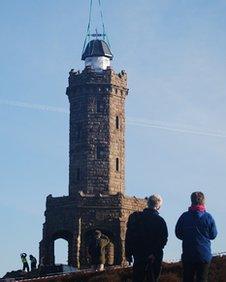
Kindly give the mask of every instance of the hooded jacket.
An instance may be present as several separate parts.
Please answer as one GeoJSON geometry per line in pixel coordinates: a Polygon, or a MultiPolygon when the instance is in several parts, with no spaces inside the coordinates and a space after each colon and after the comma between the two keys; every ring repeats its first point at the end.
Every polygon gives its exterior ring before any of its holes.
{"type": "Polygon", "coordinates": [[[182,261],[187,262],[199,262],[208,263],[212,260],[211,248],[211,244],[210,240],[214,240],[217,235],[217,231],[214,219],[208,212],[204,211],[193,211],[189,210],[189,211],[183,213],[179,218],[175,228],[175,233],[178,239],[182,240],[182,261]]]}

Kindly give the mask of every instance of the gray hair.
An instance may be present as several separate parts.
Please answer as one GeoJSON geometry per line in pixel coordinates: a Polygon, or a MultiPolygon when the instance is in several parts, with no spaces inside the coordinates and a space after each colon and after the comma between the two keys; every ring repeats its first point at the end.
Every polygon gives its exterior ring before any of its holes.
{"type": "Polygon", "coordinates": [[[150,196],[148,200],[148,207],[154,209],[158,210],[158,208],[159,210],[163,202],[163,200],[161,196],[157,194],[154,194],[150,196]]]}

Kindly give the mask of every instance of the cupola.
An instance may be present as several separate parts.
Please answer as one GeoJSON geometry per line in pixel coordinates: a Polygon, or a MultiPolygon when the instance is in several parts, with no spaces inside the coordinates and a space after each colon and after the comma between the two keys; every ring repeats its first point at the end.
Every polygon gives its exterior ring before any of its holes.
{"type": "Polygon", "coordinates": [[[94,40],[89,41],[82,55],[82,60],[86,61],[85,62],[85,66],[90,66],[93,70],[97,71],[101,71],[106,69],[110,66],[110,62],[113,58],[113,56],[107,43],[103,40],[98,39],[94,39],[94,40]]]}

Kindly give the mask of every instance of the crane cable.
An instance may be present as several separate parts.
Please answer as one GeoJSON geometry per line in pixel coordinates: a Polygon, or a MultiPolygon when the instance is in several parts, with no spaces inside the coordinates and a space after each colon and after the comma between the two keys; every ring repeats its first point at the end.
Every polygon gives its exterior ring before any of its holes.
{"type": "Polygon", "coordinates": [[[103,38],[104,42],[106,37],[107,40],[107,44],[108,42],[109,47],[111,47],[110,44],[106,31],[104,21],[103,11],[102,7],[101,0],[98,0],[99,3],[100,15],[102,23],[103,34],[103,38]]]}
{"type": "Polygon", "coordinates": [[[89,43],[90,41],[90,30],[92,15],[92,8],[93,0],[90,0],[89,11],[89,17],[87,29],[84,43],[83,48],[82,54],[84,51],[86,46],[87,38],[88,38],[89,43]]]}
{"type": "Polygon", "coordinates": [[[105,40],[105,37],[106,35],[104,22],[102,9],[101,4],[101,0],[98,0],[100,12],[101,21],[102,25],[103,33],[103,40],[105,40]]]}
{"type": "MultiPolygon", "coordinates": [[[[92,18],[92,14],[93,0],[90,0],[89,11],[89,16],[87,28],[86,34],[83,47],[82,53],[84,53],[86,46],[87,40],[88,38],[88,42],[90,42],[91,32],[90,30],[91,26],[92,18]]],[[[107,39],[107,42],[110,48],[110,43],[107,35],[106,32],[104,21],[103,11],[102,6],[101,0],[98,0],[100,15],[102,27],[102,32],[103,40],[107,39]]]]}

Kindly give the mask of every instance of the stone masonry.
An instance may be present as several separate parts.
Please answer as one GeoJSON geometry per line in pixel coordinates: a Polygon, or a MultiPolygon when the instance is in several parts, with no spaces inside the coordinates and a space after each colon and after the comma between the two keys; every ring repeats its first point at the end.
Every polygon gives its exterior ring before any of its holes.
{"type": "Polygon", "coordinates": [[[70,141],[69,192],[70,195],[75,195],[79,190],[89,194],[92,193],[115,194],[119,192],[124,193],[125,163],[124,165],[125,153],[124,135],[125,129],[125,119],[124,108],[125,98],[127,94],[127,76],[123,71],[119,74],[115,74],[110,68],[102,73],[96,73],[87,67],[81,74],[71,71],[69,79],[69,86],[67,89],[70,105],[70,141]]]}
{"type": "Polygon", "coordinates": [[[87,66],[81,73],[71,70],[69,77],[69,85],[66,92],[70,105],[70,129],[69,170],[69,195],[55,198],[49,195],[46,202],[45,221],[43,228],[43,238],[40,244],[40,261],[45,265],[54,265],[54,241],[60,238],[67,240],[68,244],[68,264],[77,267],[87,267],[87,248],[90,237],[95,229],[99,229],[111,239],[106,252],[108,265],[123,265],[125,261],[124,243],[125,239],[126,225],[129,214],[136,210],[142,210],[146,205],[146,200],[125,196],[125,98],[128,93],[127,84],[127,74],[122,70],[118,75],[109,67],[101,72],[96,72],[87,66]]]}

